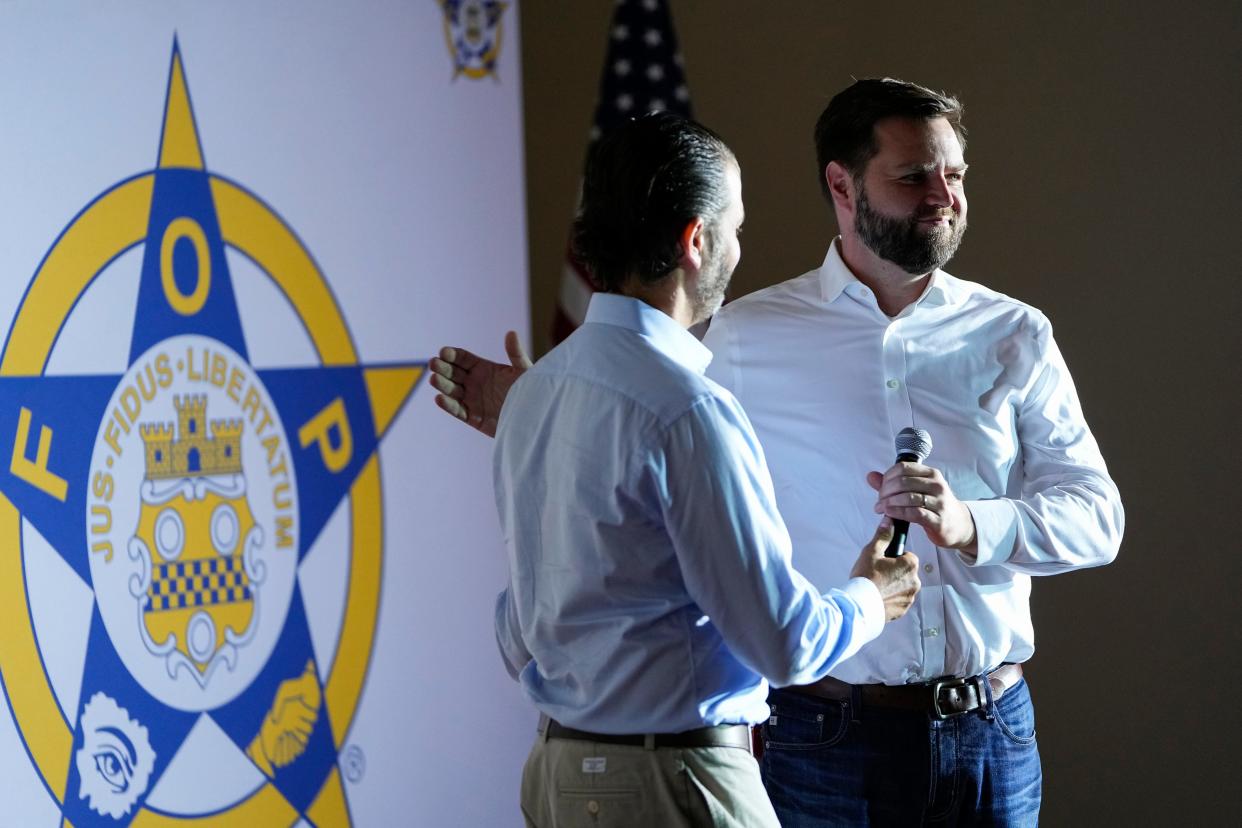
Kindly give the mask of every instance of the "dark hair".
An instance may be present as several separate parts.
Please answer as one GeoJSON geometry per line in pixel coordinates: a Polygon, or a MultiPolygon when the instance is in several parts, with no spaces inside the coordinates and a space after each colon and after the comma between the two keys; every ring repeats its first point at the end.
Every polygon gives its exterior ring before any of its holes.
{"type": "Polygon", "coordinates": [[[891,78],[869,78],[856,81],[848,88],[834,96],[817,121],[814,134],[817,153],[819,183],[825,196],[831,198],[825,176],[825,169],[832,160],[842,164],[853,176],[858,176],[878,150],[874,133],[874,125],[882,119],[893,116],[928,120],[938,118],[945,118],[954,130],[964,150],[966,142],[966,131],[962,123],[963,106],[955,97],[913,83],[891,78]]]}
{"type": "Polygon", "coordinates": [[[587,157],[580,210],[574,224],[572,247],[578,258],[587,266],[601,290],[617,292],[632,274],[644,284],[654,284],[674,269],[681,256],[680,232],[698,216],[712,222],[729,206],[725,162],[737,163],[731,151],[718,135],[694,121],[668,113],[650,113],[611,130],[593,145],[587,157]]]}

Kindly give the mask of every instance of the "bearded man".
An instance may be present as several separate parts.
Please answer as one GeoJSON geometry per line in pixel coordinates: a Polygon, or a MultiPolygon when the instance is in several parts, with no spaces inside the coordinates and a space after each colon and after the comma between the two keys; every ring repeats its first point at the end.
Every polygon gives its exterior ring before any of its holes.
{"type": "Polygon", "coordinates": [[[735,394],[749,415],[765,452],[796,552],[794,564],[816,584],[837,581],[852,563],[839,552],[870,531],[873,510],[911,523],[909,545],[921,558],[923,590],[909,613],[814,685],[773,690],[769,698],[772,716],[762,729],[764,780],[783,826],[963,824],[1036,825],[1042,779],[1031,701],[1021,666],[1035,651],[1029,601],[1031,578],[1109,563],[1119,550],[1123,510],[1045,316],[1030,306],[942,270],[962,241],[967,219],[962,108],[957,99],[894,79],[864,79],[834,97],[815,125],[818,176],[841,229],[820,268],[732,302],[716,315],[704,340],[715,356],[707,374],[735,394]],[[935,443],[928,463],[898,463],[882,473],[874,470],[894,455],[893,435],[906,425],[926,429],[935,443]]]}

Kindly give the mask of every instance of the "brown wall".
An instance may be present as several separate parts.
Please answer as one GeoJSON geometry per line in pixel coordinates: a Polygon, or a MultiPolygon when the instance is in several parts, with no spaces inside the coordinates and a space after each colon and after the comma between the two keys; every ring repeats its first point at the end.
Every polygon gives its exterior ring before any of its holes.
{"type": "MultiPolygon", "coordinates": [[[[747,214],[743,261],[734,278],[735,296],[817,267],[835,230],[818,192],[810,128],[826,101],[854,76],[893,75],[953,91],[967,104],[970,232],[950,271],[1032,303],[1048,314],[1126,505],[1128,525],[1120,559],[1108,568],[1036,581],[1033,601],[1039,649],[1030,665],[1045,771],[1045,825],[1233,823],[1233,741],[1242,732],[1237,695],[1242,693],[1235,518],[1242,508],[1242,477],[1220,459],[1238,455],[1239,385],[1241,161],[1242,2],[974,3],[939,5],[901,0],[886,5],[843,2],[754,3],[743,0],[672,0],[696,115],[728,139],[742,163],[747,214]]],[[[537,351],[545,350],[563,248],[602,61],[611,2],[527,2],[521,5],[525,94],[532,312],[537,351]]]]}

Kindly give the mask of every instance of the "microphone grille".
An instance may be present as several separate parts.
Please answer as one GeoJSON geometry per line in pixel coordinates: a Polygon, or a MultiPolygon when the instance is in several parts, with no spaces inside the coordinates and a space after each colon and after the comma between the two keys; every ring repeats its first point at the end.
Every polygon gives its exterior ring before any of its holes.
{"type": "Polygon", "coordinates": [[[907,427],[902,429],[895,438],[895,445],[897,454],[911,454],[917,456],[920,463],[926,460],[932,451],[933,445],[930,433],[926,430],[907,427]]]}

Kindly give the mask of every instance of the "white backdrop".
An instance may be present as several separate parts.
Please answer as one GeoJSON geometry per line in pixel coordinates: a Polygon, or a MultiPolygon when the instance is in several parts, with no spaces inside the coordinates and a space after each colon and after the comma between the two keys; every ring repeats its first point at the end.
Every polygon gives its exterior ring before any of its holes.
{"type": "MultiPolygon", "coordinates": [[[[161,824],[170,816],[205,825],[259,815],[258,824],[335,824],[461,826],[520,824],[516,787],[535,717],[502,668],[491,631],[492,604],[505,574],[491,490],[489,442],[439,413],[421,369],[440,344],[496,344],[508,327],[524,332],[528,319],[518,16],[513,4],[482,3],[480,42],[496,46],[496,66],[458,72],[437,0],[237,2],[0,3],[0,339],[0,579],[10,575],[0,627],[0,826],[161,824]],[[248,569],[256,610],[257,637],[208,672],[206,655],[168,680],[145,665],[143,597],[101,585],[109,566],[139,566],[123,550],[136,530],[140,483],[156,476],[133,427],[174,423],[173,394],[203,396],[209,424],[244,419],[240,463],[266,544],[267,580],[248,569]],[[245,388],[258,387],[283,424],[279,442],[262,443],[257,410],[192,368],[203,349],[227,355],[245,388]],[[281,476],[275,445],[295,469],[300,557],[274,546],[281,476]],[[125,421],[123,391],[159,353],[170,357],[171,382],[125,421]],[[194,117],[165,116],[175,41],[194,117]],[[87,484],[102,472],[116,475],[115,524],[96,536],[104,501],[87,484]],[[275,236],[298,241],[319,275],[280,264],[275,236]],[[347,331],[352,360],[321,345],[315,325],[347,331]],[[188,166],[185,136],[197,131],[202,166],[180,179],[166,169],[188,166]],[[347,416],[333,428],[318,428],[338,385],[347,416]],[[204,234],[172,232],[166,218],[186,209],[204,234]],[[306,711],[301,725],[270,731],[293,699],[306,711]],[[380,572],[378,608],[353,606],[367,594],[358,585],[380,572]],[[253,228],[242,202],[286,228],[284,234],[253,228]],[[349,465],[333,470],[345,425],[354,428],[349,465]],[[294,294],[309,281],[329,289],[299,303],[294,294]],[[247,195],[230,208],[221,201],[221,186],[247,195]],[[277,570],[293,573],[294,593],[282,592],[277,570]],[[115,537],[114,558],[92,547],[115,537]],[[381,552],[362,564],[366,541],[381,552]],[[32,357],[48,341],[46,360],[32,357]]],[[[189,625],[180,647],[197,653],[189,625]]],[[[206,612],[223,636],[222,611],[206,612]]]]}

